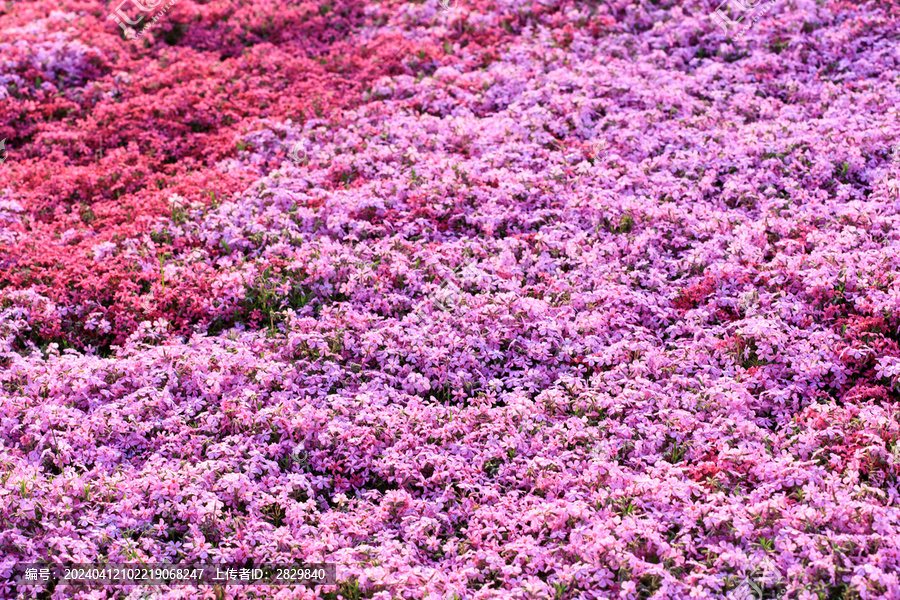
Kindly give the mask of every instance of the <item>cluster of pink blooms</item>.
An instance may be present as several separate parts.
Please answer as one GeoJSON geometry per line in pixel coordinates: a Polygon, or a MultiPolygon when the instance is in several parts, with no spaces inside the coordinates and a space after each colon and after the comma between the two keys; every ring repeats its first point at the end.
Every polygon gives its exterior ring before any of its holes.
{"type": "Polygon", "coordinates": [[[398,3],[181,0],[141,41],[126,40],[95,1],[9,3],[0,17],[0,138],[8,138],[9,157],[0,171],[0,597],[103,599],[172,598],[393,598],[723,599],[767,564],[766,594],[795,600],[900,598],[900,166],[890,156],[900,137],[900,48],[893,41],[900,15],[890,4],[792,0],[775,6],[735,42],[708,18],[717,4],[696,0],[531,1],[398,3]],[[337,587],[126,588],[17,587],[4,580],[16,563],[40,560],[86,563],[337,563],[337,587]]]}

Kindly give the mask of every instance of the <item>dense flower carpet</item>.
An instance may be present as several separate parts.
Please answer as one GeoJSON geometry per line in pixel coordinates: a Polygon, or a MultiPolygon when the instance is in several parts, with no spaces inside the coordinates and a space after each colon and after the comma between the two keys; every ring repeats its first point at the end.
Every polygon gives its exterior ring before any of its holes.
{"type": "Polygon", "coordinates": [[[745,19],[739,39],[710,18],[718,4],[700,0],[458,0],[452,3],[342,0],[179,0],[137,38],[108,17],[116,6],[95,0],[31,0],[0,4],[0,380],[0,576],[22,562],[45,560],[82,563],[335,562],[337,586],[18,587],[0,577],[0,597],[44,598],[719,599],[746,592],[800,600],[900,599],[900,158],[894,148],[900,141],[900,8],[889,1],[778,0],[745,19]]]}

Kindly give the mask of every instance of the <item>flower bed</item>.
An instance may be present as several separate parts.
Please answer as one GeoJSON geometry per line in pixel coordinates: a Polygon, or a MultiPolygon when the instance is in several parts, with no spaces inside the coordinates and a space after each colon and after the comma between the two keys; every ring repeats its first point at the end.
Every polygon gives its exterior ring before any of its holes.
{"type": "MultiPolygon", "coordinates": [[[[10,152],[0,171],[0,568],[49,557],[77,562],[335,562],[338,587],[228,588],[229,598],[723,598],[770,564],[765,593],[790,598],[900,598],[900,511],[898,507],[900,364],[900,170],[891,149],[900,141],[896,13],[890,5],[799,2],[776,5],[733,42],[708,18],[715,6],[701,1],[502,3],[334,4],[181,0],[139,40],[127,40],[94,2],[14,3],[0,17],[0,132],[10,152]]],[[[148,590],[69,591],[58,586],[49,598],[137,598],[148,590]]],[[[218,590],[172,586],[151,597],[220,598],[218,590]]]]}

